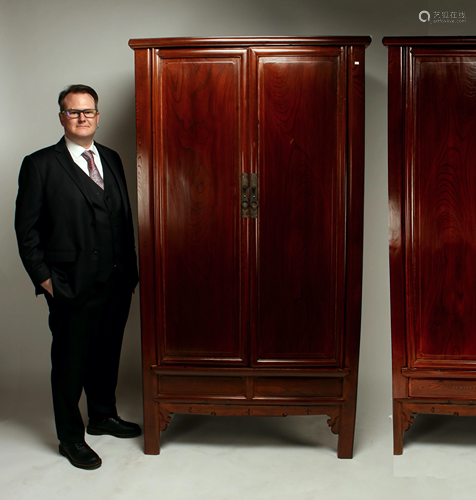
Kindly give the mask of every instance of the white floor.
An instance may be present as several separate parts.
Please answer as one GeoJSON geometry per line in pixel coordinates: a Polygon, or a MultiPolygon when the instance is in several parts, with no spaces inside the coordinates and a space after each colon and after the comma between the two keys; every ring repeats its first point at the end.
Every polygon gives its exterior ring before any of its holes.
{"type": "MultiPolygon", "coordinates": [[[[392,429],[389,414],[390,401],[370,392],[359,395],[359,403],[353,460],[339,460],[336,456],[337,437],[332,434],[324,417],[246,418],[219,418],[185,415],[174,416],[168,430],[162,434],[162,451],[160,456],[144,456],[142,438],[122,440],[107,436],[98,437],[88,436],[88,442],[103,458],[103,466],[95,471],[85,471],[74,468],[58,452],[53,423],[48,381],[46,376],[28,382],[29,389],[20,387],[8,412],[9,417],[0,422],[0,498],[7,500],[42,500],[169,499],[192,500],[339,499],[389,499],[474,500],[476,496],[476,418],[419,416],[405,437],[404,455],[397,457],[392,456],[392,429]]],[[[122,388],[118,395],[121,417],[141,421],[141,397],[137,382],[122,388]]]]}

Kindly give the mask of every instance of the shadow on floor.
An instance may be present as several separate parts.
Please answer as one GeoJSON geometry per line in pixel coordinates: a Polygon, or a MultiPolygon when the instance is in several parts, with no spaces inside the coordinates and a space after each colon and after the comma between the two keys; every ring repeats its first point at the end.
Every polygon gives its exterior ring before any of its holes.
{"type": "Polygon", "coordinates": [[[404,433],[404,449],[413,445],[430,444],[434,445],[439,444],[443,445],[447,444],[463,446],[474,448],[476,445],[476,417],[467,417],[459,416],[416,414],[413,423],[408,431],[404,433]]]}
{"type": "Polygon", "coordinates": [[[182,446],[205,445],[216,446],[222,444],[226,446],[243,447],[310,447],[323,448],[337,452],[337,437],[333,435],[327,424],[328,417],[324,416],[303,417],[299,416],[290,416],[285,418],[271,417],[215,417],[199,415],[174,415],[166,431],[161,433],[161,450],[174,446],[182,446]]]}

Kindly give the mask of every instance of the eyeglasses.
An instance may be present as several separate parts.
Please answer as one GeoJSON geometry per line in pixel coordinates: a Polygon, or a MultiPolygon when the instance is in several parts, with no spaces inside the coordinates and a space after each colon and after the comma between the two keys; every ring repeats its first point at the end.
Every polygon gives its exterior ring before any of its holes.
{"type": "Polygon", "coordinates": [[[96,109],[88,109],[80,110],[74,109],[71,109],[67,110],[63,110],[61,113],[66,115],[69,119],[76,119],[80,117],[81,113],[83,114],[85,118],[94,118],[100,112],[96,109]]]}

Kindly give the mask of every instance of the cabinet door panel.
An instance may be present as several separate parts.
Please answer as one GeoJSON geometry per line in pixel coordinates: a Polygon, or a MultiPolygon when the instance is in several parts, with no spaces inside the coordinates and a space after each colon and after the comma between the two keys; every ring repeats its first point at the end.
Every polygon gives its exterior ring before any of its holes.
{"type": "Polygon", "coordinates": [[[160,121],[158,131],[158,149],[156,159],[159,168],[153,173],[161,195],[156,197],[157,247],[161,249],[157,276],[159,329],[163,331],[159,357],[162,363],[180,363],[243,364],[247,359],[247,344],[246,325],[247,307],[243,306],[246,280],[246,264],[242,247],[247,243],[241,232],[246,228],[240,217],[239,184],[241,170],[243,125],[242,106],[244,91],[243,79],[245,51],[195,51],[188,50],[182,54],[178,51],[160,51],[157,61],[158,88],[154,95],[159,95],[160,121]]]}
{"type": "Polygon", "coordinates": [[[407,213],[414,217],[408,237],[406,261],[408,278],[407,290],[410,349],[410,366],[430,366],[436,364],[440,367],[476,363],[476,279],[476,159],[476,56],[453,56],[429,57],[415,49],[413,60],[413,102],[415,119],[407,124],[412,147],[407,162],[407,213]]]}
{"type": "Polygon", "coordinates": [[[345,271],[344,267],[345,223],[346,87],[344,57],[340,48],[317,48],[298,52],[256,50],[254,54],[254,75],[258,92],[254,108],[259,122],[258,130],[259,212],[256,229],[256,248],[257,276],[253,286],[258,306],[254,312],[256,330],[252,332],[254,363],[338,366],[342,361],[345,271]]]}

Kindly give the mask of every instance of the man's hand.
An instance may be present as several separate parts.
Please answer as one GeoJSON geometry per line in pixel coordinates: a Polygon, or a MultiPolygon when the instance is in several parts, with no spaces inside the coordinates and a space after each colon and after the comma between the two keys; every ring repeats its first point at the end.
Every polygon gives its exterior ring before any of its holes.
{"type": "Polygon", "coordinates": [[[53,295],[52,282],[50,277],[47,280],[41,283],[41,285],[52,297],[53,295]]]}

